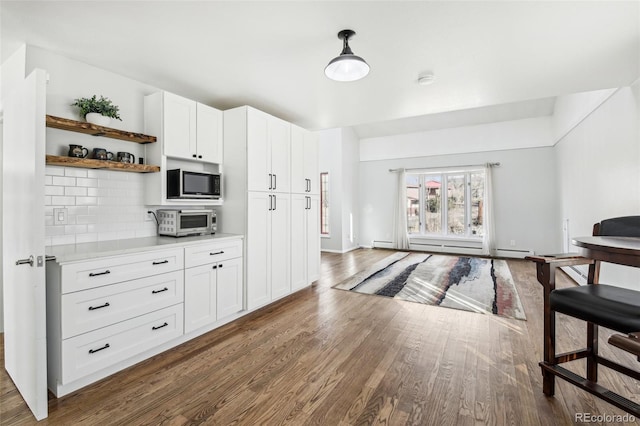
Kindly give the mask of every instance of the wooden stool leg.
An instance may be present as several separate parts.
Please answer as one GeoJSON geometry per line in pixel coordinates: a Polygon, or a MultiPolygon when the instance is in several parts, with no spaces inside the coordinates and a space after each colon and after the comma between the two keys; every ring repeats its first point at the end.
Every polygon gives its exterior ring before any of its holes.
{"type": "MultiPolygon", "coordinates": [[[[555,312],[551,310],[549,297],[551,292],[555,289],[555,268],[547,264],[539,265],[540,271],[539,276],[544,277],[546,282],[544,286],[544,303],[543,307],[544,311],[544,363],[548,365],[555,365],[555,333],[556,329],[555,324],[555,312]]],[[[553,396],[555,392],[555,375],[543,369],[542,371],[543,377],[543,393],[548,396],[553,396]]]]}
{"type": "Polygon", "coordinates": [[[587,349],[589,349],[591,353],[587,358],[587,379],[593,382],[597,382],[598,378],[598,365],[597,361],[598,347],[598,326],[592,323],[588,322],[587,325],[587,349]]]}

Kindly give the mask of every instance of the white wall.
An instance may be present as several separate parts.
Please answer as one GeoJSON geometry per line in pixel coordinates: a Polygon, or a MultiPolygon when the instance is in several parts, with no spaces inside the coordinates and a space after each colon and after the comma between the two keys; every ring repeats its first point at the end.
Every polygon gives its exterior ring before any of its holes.
{"type": "MultiPolygon", "coordinates": [[[[584,111],[574,106],[581,100],[570,97],[560,98],[558,102],[555,127],[567,126],[567,122],[574,125],[555,147],[557,162],[559,213],[561,219],[569,219],[569,237],[591,235],[593,224],[607,218],[640,214],[640,80],[630,87],[620,88],[600,103],[591,103],[596,109],[588,114],[582,113],[582,120],[576,120],[572,113],[584,111]]],[[[601,281],[627,286],[637,285],[640,281],[640,270],[636,268],[613,267],[605,264],[601,272],[601,281]]]]}
{"type": "Polygon", "coordinates": [[[555,159],[552,145],[550,116],[536,119],[527,119],[396,136],[361,140],[360,189],[360,244],[369,247],[374,240],[393,241],[393,224],[397,174],[388,172],[389,168],[427,168],[482,164],[488,162],[500,162],[501,166],[493,170],[496,248],[511,250],[532,250],[538,253],[558,252],[561,248],[561,231],[555,195],[555,159]],[[511,143],[522,148],[516,149],[495,149],[511,143]]]}
{"type": "Polygon", "coordinates": [[[549,116],[453,128],[374,138],[361,139],[360,160],[364,161],[381,160],[467,153],[538,147],[552,145],[551,132],[551,120],[549,116]]]}
{"type": "Polygon", "coordinates": [[[493,169],[496,248],[511,250],[532,250],[538,253],[551,253],[560,251],[561,239],[559,235],[561,231],[554,197],[555,173],[555,161],[552,147],[478,153],[445,155],[426,157],[360,162],[360,225],[361,245],[371,246],[373,240],[393,241],[393,225],[397,174],[389,172],[389,168],[423,168],[481,164],[488,162],[500,162],[501,166],[493,169]],[[515,246],[510,245],[511,240],[515,240],[515,246]]]}
{"type": "Polygon", "coordinates": [[[340,252],[342,249],[342,200],[341,192],[342,178],[342,130],[338,128],[321,131],[319,133],[319,163],[320,173],[328,172],[329,176],[329,186],[328,190],[329,196],[329,235],[321,237],[321,249],[327,251],[335,251],[340,252]]]}
{"type": "Polygon", "coordinates": [[[359,140],[353,129],[345,127],[342,131],[342,184],[340,188],[342,199],[342,251],[347,251],[359,246],[358,240],[359,228],[359,151],[359,140]]]}
{"type": "MultiPolygon", "coordinates": [[[[49,166],[46,168],[45,207],[46,245],[68,244],[148,236],[156,234],[154,222],[145,221],[143,174],[49,166]],[[66,208],[68,215],[66,225],[54,225],[53,218],[53,208],[66,208]]],[[[35,68],[45,69],[50,77],[47,86],[47,114],[79,120],[77,108],[71,106],[75,98],[102,95],[109,98],[119,107],[122,121],[112,120],[110,127],[136,132],[144,132],[144,96],[155,92],[159,89],[111,72],[28,45],[26,57],[27,72],[35,68]]],[[[136,157],[145,156],[145,145],[49,128],[46,128],[46,154],[67,156],[69,144],[80,144],[91,150],[95,148],[104,148],[114,153],[121,151],[133,153],[136,157]]]]}

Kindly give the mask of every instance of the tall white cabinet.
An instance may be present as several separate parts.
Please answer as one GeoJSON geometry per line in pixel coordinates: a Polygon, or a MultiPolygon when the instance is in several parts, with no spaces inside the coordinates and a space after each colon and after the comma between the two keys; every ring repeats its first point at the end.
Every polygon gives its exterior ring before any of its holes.
{"type": "Polygon", "coordinates": [[[298,157],[303,158],[304,150],[300,151],[298,145],[303,145],[305,136],[311,148],[317,150],[317,141],[310,132],[248,106],[224,111],[224,145],[226,178],[224,182],[225,204],[217,210],[221,232],[245,234],[246,296],[246,309],[251,310],[258,308],[311,284],[318,276],[320,250],[319,237],[319,210],[318,195],[308,191],[314,186],[306,180],[318,180],[317,154],[312,154],[307,157],[308,166],[298,170],[298,157]],[[294,193],[294,187],[300,188],[301,194],[294,193]]]}

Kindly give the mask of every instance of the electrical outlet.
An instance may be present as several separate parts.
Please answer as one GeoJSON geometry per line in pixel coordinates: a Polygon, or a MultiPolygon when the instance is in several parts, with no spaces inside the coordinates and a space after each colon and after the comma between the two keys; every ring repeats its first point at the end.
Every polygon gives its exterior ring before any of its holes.
{"type": "Polygon", "coordinates": [[[53,209],[54,215],[54,225],[63,225],[67,224],[67,209],[65,208],[55,208],[53,209]]]}
{"type": "Polygon", "coordinates": [[[149,211],[145,213],[145,221],[155,221],[155,219],[153,213],[150,211],[149,211]]]}
{"type": "Polygon", "coordinates": [[[515,247],[516,245],[516,240],[510,240],[510,245],[511,247],[515,247]]]}

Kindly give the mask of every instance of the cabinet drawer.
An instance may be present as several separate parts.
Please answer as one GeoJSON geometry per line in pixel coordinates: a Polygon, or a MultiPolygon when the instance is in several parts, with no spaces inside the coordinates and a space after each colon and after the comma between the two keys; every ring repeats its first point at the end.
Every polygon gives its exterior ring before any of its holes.
{"type": "Polygon", "coordinates": [[[227,241],[185,247],[185,268],[193,267],[239,257],[242,257],[242,241],[239,239],[227,241]]]}
{"type": "Polygon", "coordinates": [[[65,339],[119,322],[163,308],[184,302],[184,279],[182,270],[101,287],[93,289],[66,294],[61,296],[61,316],[62,338],[65,339]]]}
{"type": "Polygon", "coordinates": [[[183,334],[183,304],[179,304],[85,334],[64,340],[62,344],[62,384],[68,383],[112,365],[178,337],[183,334]]]}
{"type": "Polygon", "coordinates": [[[62,293],[66,293],[98,287],[111,284],[164,273],[182,269],[184,265],[183,248],[149,252],[137,254],[98,259],[90,261],[67,264],[62,266],[62,293]]]}

